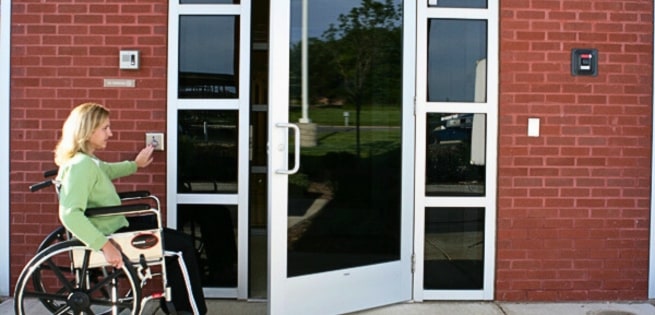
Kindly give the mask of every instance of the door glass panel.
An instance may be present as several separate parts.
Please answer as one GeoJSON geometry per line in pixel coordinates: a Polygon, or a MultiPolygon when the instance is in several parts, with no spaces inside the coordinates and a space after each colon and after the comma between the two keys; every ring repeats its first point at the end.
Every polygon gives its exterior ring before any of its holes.
{"type": "Polygon", "coordinates": [[[179,24],[179,39],[178,98],[238,98],[238,29],[239,18],[235,16],[180,16],[179,24]]]}
{"type": "Polygon", "coordinates": [[[238,147],[238,130],[237,126],[238,112],[234,110],[179,110],[178,115],[178,141],[177,145],[178,193],[237,193],[238,147]]]}
{"type": "Polygon", "coordinates": [[[486,115],[482,114],[462,113],[427,113],[427,120],[428,129],[426,155],[426,196],[483,196],[485,192],[486,149],[485,142],[486,131],[485,121],[486,115]]]}
{"type": "MultiPolygon", "coordinates": [[[[288,277],[397,260],[400,255],[401,131],[402,54],[401,39],[401,1],[386,2],[317,0],[308,2],[308,55],[307,98],[303,99],[302,87],[301,10],[302,0],[291,0],[290,82],[289,121],[298,124],[301,130],[300,170],[297,174],[289,176],[288,243],[288,277]]],[[[294,152],[289,152],[291,162],[294,152]]]]}
{"type": "Polygon", "coordinates": [[[178,204],[177,214],[178,230],[190,235],[193,239],[199,260],[198,264],[201,270],[202,285],[208,287],[237,287],[237,246],[236,242],[237,236],[237,205],[195,205],[178,204]]]}
{"type": "Polygon", "coordinates": [[[428,101],[433,102],[486,102],[486,74],[487,26],[486,21],[478,20],[429,19],[427,85],[428,101]]]}
{"type": "Polygon", "coordinates": [[[438,7],[463,8],[487,8],[487,0],[429,0],[429,6],[438,7]]]}
{"type": "Polygon", "coordinates": [[[484,222],[484,208],[427,208],[425,214],[425,234],[424,289],[433,289],[449,290],[483,289],[484,222]]]}

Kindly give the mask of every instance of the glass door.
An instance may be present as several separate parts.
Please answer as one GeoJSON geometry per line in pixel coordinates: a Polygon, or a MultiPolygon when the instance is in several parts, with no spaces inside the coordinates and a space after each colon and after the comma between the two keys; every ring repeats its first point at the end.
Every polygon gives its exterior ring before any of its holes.
{"type": "Polygon", "coordinates": [[[332,314],[349,312],[411,299],[411,248],[413,165],[413,89],[404,81],[412,81],[413,58],[402,57],[413,54],[404,40],[413,36],[404,36],[403,13],[412,12],[411,5],[398,0],[381,1],[283,0],[271,4],[270,43],[269,184],[269,314],[332,314]]]}

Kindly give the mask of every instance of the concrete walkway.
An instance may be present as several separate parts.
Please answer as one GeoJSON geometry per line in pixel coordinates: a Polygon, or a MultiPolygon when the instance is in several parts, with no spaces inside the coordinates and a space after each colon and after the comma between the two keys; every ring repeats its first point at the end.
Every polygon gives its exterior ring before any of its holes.
{"type": "Polygon", "coordinates": [[[620,303],[520,303],[494,302],[437,302],[407,303],[394,305],[356,313],[358,315],[390,315],[394,314],[413,315],[423,314],[440,315],[541,315],[655,315],[655,301],[651,302],[646,301],[630,303],[626,302],[620,303]]]}
{"type": "MultiPolygon", "coordinates": [[[[655,301],[617,302],[556,303],[519,303],[497,302],[440,302],[402,303],[354,313],[350,315],[424,315],[428,314],[433,315],[655,315],[655,301]]],[[[208,315],[266,315],[268,305],[264,302],[245,302],[241,301],[212,299],[208,301],[209,310],[208,315]]],[[[0,304],[0,315],[13,315],[13,299],[3,299],[4,303],[0,304]]],[[[160,311],[154,314],[164,314],[160,311]]]]}

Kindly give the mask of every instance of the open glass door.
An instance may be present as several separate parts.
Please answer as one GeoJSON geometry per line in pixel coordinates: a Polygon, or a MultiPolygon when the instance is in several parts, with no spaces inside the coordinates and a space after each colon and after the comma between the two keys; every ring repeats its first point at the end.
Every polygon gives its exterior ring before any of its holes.
{"type": "Polygon", "coordinates": [[[403,84],[403,78],[413,78],[413,60],[405,50],[403,31],[403,11],[407,11],[402,0],[376,1],[282,0],[271,3],[270,41],[269,204],[269,314],[332,314],[349,312],[407,300],[411,297],[411,247],[413,164],[413,96],[411,84],[403,84]]]}

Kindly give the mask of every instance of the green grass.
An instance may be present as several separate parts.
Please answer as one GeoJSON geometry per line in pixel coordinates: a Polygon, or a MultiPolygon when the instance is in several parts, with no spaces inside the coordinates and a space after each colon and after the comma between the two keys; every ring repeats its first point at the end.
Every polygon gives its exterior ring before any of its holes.
{"type": "MultiPolygon", "coordinates": [[[[356,139],[356,132],[354,126],[346,131],[339,131],[325,134],[319,133],[316,147],[309,147],[301,148],[301,155],[306,156],[322,156],[329,152],[337,152],[350,153],[355,155],[357,150],[356,139]]],[[[389,151],[399,148],[401,144],[401,133],[400,128],[383,130],[361,130],[361,147],[360,149],[362,158],[385,154],[389,151]]]]}
{"type": "MultiPolygon", "coordinates": [[[[366,106],[361,109],[361,126],[400,126],[401,122],[401,110],[399,106],[379,105],[373,106],[366,106]]],[[[311,122],[324,125],[335,125],[344,126],[344,112],[349,112],[349,125],[354,127],[356,119],[356,111],[354,106],[332,107],[324,107],[310,106],[308,110],[308,115],[311,122]]],[[[301,116],[301,108],[295,106],[290,109],[289,117],[291,122],[297,122],[301,116]]]]}
{"type": "MultiPolygon", "coordinates": [[[[360,133],[361,146],[360,150],[362,158],[383,154],[400,146],[401,140],[401,109],[397,106],[376,105],[363,107],[361,111],[361,127],[360,133]],[[364,127],[373,127],[395,127],[396,128],[371,130],[364,127]]],[[[317,147],[301,148],[301,154],[305,156],[322,156],[329,152],[341,152],[355,155],[357,150],[355,121],[356,117],[354,106],[332,107],[321,107],[311,106],[308,110],[308,115],[312,123],[324,126],[345,126],[344,111],[349,113],[347,129],[320,132],[317,136],[317,147]]],[[[290,109],[290,122],[297,122],[301,116],[301,108],[295,106],[290,109]]]]}

